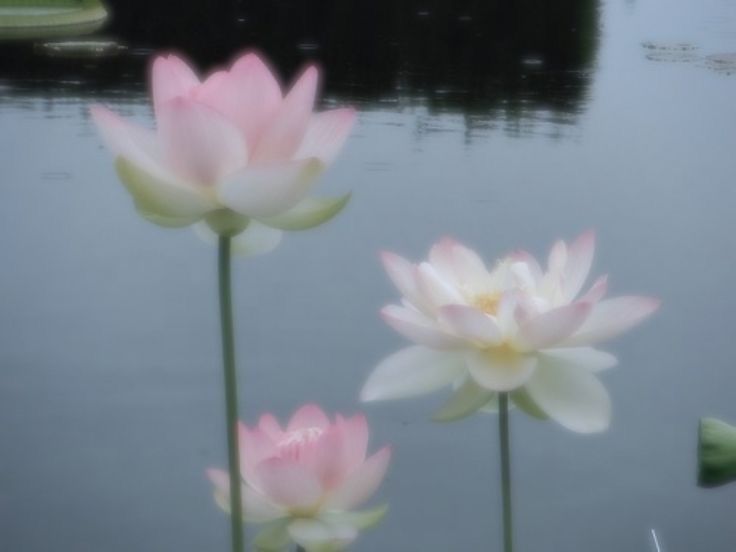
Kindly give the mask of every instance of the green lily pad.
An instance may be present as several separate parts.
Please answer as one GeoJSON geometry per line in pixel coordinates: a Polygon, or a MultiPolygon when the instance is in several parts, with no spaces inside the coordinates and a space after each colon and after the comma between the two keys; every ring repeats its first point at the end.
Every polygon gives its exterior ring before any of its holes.
{"type": "Polygon", "coordinates": [[[703,487],[713,487],[722,485],[736,480],[736,427],[722,421],[711,418],[700,419],[698,438],[698,484],[703,487]]]}
{"type": "Polygon", "coordinates": [[[101,28],[107,20],[109,15],[101,0],[0,0],[0,40],[19,40],[77,36],[94,32],[101,28]]]}

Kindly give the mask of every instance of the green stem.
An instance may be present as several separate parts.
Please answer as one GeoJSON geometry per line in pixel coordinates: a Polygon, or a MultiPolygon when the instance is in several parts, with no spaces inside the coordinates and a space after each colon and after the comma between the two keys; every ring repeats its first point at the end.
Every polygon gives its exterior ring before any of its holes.
{"type": "Polygon", "coordinates": [[[512,513],[511,480],[510,450],[509,435],[509,424],[508,420],[509,416],[508,393],[499,393],[499,431],[501,462],[502,497],[503,507],[503,532],[504,552],[513,552],[513,528],[512,513]]]}
{"type": "Polygon", "coordinates": [[[295,552],[306,552],[304,548],[299,545],[297,545],[295,550],[297,551],[295,552]]]}
{"type": "Polygon", "coordinates": [[[222,339],[222,354],[223,360],[226,410],[228,453],[230,484],[230,493],[232,552],[242,552],[244,540],[240,466],[238,438],[238,405],[232,306],[231,281],[231,238],[220,236],[218,246],[219,295],[222,339]]]}

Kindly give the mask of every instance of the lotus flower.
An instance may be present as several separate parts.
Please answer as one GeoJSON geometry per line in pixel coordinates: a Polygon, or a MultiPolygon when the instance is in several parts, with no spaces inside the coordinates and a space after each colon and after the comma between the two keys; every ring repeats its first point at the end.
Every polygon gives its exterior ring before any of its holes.
{"type": "Polygon", "coordinates": [[[508,392],[518,408],[538,417],[549,417],[577,433],[603,431],[610,423],[610,398],[596,374],[617,364],[615,356],[592,347],[635,326],[658,308],[659,300],[634,296],[606,299],[607,277],[598,278],[587,291],[581,294],[593,261],[595,237],[588,231],[570,245],[558,240],[550,252],[546,272],[529,252],[517,252],[498,261],[490,271],[476,253],[451,239],[443,239],[430,250],[429,261],[416,265],[392,253],[382,254],[386,271],[403,296],[402,305],[389,305],[381,311],[387,324],[416,344],[385,359],[372,373],[362,391],[362,400],[390,399],[427,393],[451,384],[456,391],[434,418],[443,421],[459,419],[484,408],[492,408],[498,392],[508,392]]]}
{"type": "MultiPolygon", "coordinates": [[[[342,549],[355,539],[360,529],[365,529],[380,521],[386,511],[385,507],[364,511],[353,511],[375,493],[386,473],[391,454],[389,446],[366,458],[369,432],[365,417],[360,414],[349,419],[338,415],[333,423],[317,405],[305,405],[294,414],[284,430],[270,413],[262,416],[257,427],[251,428],[241,423],[239,436],[245,521],[267,524],[257,537],[256,544],[259,550],[283,550],[293,541],[311,552],[326,552],[342,549]]],[[[229,475],[223,471],[212,469],[207,473],[215,488],[215,499],[224,510],[229,511],[229,475]]]]}
{"type": "Polygon", "coordinates": [[[119,177],[130,193],[140,214],[154,223],[169,227],[188,226],[201,220],[200,233],[239,237],[234,242],[234,250],[254,253],[270,250],[278,244],[282,230],[301,230],[321,224],[336,215],[348,201],[349,196],[330,199],[316,199],[307,197],[323,171],[332,163],[350,132],[356,115],[351,108],[313,113],[318,82],[318,70],[309,66],[284,96],[279,83],[265,63],[255,53],[246,53],[227,70],[216,71],[202,81],[182,59],[173,55],[157,57],[154,61],[151,80],[156,130],[150,130],[125,120],[103,107],[93,106],[92,115],[108,147],[117,158],[116,166],[119,177]]]}

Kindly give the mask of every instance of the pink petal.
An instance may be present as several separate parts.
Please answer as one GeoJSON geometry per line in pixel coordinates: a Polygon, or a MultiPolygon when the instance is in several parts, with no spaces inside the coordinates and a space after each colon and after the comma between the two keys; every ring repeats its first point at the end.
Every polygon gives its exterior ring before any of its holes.
{"type": "Polygon", "coordinates": [[[232,175],[223,182],[219,190],[219,197],[222,203],[242,214],[256,218],[274,216],[292,208],[305,198],[324,169],[324,165],[318,160],[313,158],[302,160],[246,168],[232,175]]]}
{"type": "Polygon", "coordinates": [[[521,324],[517,337],[517,345],[524,350],[529,351],[547,348],[560,343],[578,330],[591,312],[591,304],[583,302],[579,302],[558,307],[532,318],[521,324]]]}
{"type": "Polygon", "coordinates": [[[276,455],[277,451],[276,443],[265,433],[258,429],[252,430],[248,428],[245,424],[239,423],[239,442],[241,474],[245,481],[251,483],[257,479],[255,472],[256,466],[265,460],[276,455]]]}
{"type": "Polygon", "coordinates": [[[579,345],[592,344],[613,338],[633,327],[655,312],[660,307],[660,301],[649,297],[625,296],[598,302],[593,308],[588,318],[575,334],[565,340],[565,345],[579,345]]]}
{"type": "Polygon", "coordinates": [[[388,305],[381,310],[381,314],[385,322],[398,332],[413,342],[435,349],[443,349],[454,348],[462,345],[462,340],[439,328],[434,320],[428,318],[420,312],[395,305],[388,305]]]}
{"type": "Polygon", "coordinates": [[[303,449],[304,453],[300,461],[308,467],[309,471],[316,475],[324,489],[332,488],[342,481],[348,473],[344,443],[342,430],[335,425],[328,427],[314,444],[303,449]]]}
{"type": "Polygon", "coordinates": [[[107,148],[116,156],[122,156],[138,167],[158,178],[167,179],[172,178],[161,165],[161,156],[160,149],[155,132],[125,120],[106,108],[96,105],[90,109],[93,120],[101,134],[107,148]]]}
{"type": "Polygon", "coordinates": [[[327,507],[339,510],[348,510],[360,505],[371,497],[376,491],[385,477],[391,457],[391,447],[386,447],[370,457],[348,477],[344,483],[330,495],[327,501],[327,507]]]}
{"type": "Polygon", "coordinates": [[[238,126],[243,133],[250,151],[254,151],[261,135],[276,114],[282,102],[280,85],[264,62],[256,54],[250,53],[239,58],[229,72],[221,72],[211,75],[196,91],[196,98],[219,111],[238,126]]]}
{"type": "Polygon", "coordinates": [[[260,488],[263,492],[272,502],[291,509],[308,508],[315,505],[321,498],[323,490],[318,478],[304,466],[287,459],[273,458],[263,462],[257,466],[256,470],[260,488]]]}
{"type": "Polygon", "coordinates": [[[284,435],[284,431],[281,427],[277,419],[271,414],[263,414],[259,420],[258,427],[261,431],[267,435],[275,442],[281,441],[284,435]]]}
{"type": "Polygon", "coordinates": [[[588,276],[592,265],[595,249],[595,233],[592,231],[587,231],[574,241],[570,246],[568,250],[567,261],[565,271],[564,287],[565,297],[569,300],[574,299],[578,294],[582,288],[588,276]]]}
{"type": "Polygon", "coordinates": [[[303,140],[312,114],[318,82],[318,70],[314,67],[309,67],[296,82],[284,99],[278,111],[264,130],[253,153],[253,163],[267,163],[275,161],[283,161],[291,159],[303,140]]]}
{"type": "Polygon", "coordinates": [[[493,318],[476,308],[464,305],[447,305],[440,308],[439,315],[441,321],[446,323],[458,336],[473,342],[483,345],[496,345],[500,343],[503,337],[499,328],[496,322],[493,318]]]}
{"type": "Polygon", "coordinates": [[[159,56],[154,60],[151,77],[152,91],[155,112],[158,119],[162,105],[177,97],[187,97],[199,84],[199,79],[187,63],[175,55],[159,56]]]}
{"type": "Polygon", "coordinates": [[[310,428],[315,428],[326,429],[330,424],[330,420],[321,408],[315,404],[308,404],[303,406],[295,412],[289,422],[287,432],[310,428]]]}
{"type": "Polygon", "coordinates": [[[351,108],[343,108],[312,115],[303,140],[295,156],[298,159],[313,157],[317,158],[327,165],[331,164],[343,146],[353,126],[356,117],[355,110],[351,108]]]}
{"type": "Polygon", "coordinates": [[[178,97],[161,106],[158,118],[158,131],[165,158],[178,174],[189,181],[201,184],[214,184],[244,166],[247,160],[245,142],[238,129],[219,113],[211,108],[192,100],[178,97]]]}
{"type": "Polygon", "coordinates": [[[367,448],[369,437],[369,429],[365,415],[360,414],[346,419],[341,416],[337,416],[337,426],[341,432],[344,445],[345,465],[349,473],[365,461],[367,448]]]}

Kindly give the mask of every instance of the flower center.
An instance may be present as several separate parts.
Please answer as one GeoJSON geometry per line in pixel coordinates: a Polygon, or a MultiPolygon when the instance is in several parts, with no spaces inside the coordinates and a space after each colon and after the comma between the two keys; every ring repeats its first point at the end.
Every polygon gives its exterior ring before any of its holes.
{"type": "Polygon", "coordinates": [[[286,433],[283,439],[277,443],[278,453],[281,458],[287,458],[295,460],[300,460],[304,452],[318,441],[324,432],[323,428],[315,427],[308,427],[286,433]]]}
{"type": "Polygon", "coordinates": [[[497,313],[501,298],[501,293],[486,293],[475,296],[472,301],[473,305],[481,310],[485,313],[491,315],[497,314],[497,313]]]}

